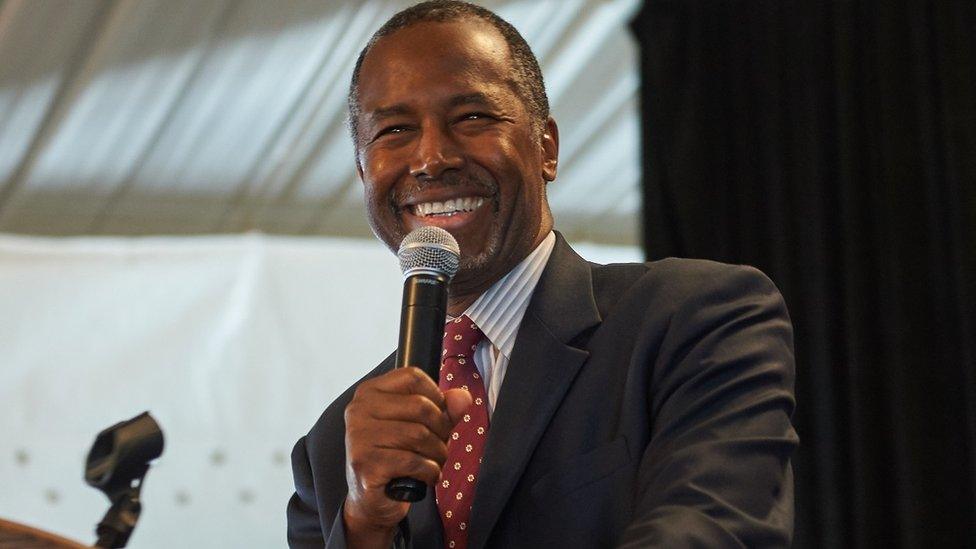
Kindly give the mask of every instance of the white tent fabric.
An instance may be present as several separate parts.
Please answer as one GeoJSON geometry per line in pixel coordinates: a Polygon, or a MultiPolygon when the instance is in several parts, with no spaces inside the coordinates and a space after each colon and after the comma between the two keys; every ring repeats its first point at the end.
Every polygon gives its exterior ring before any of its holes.
{"type": "MultiPolygon", "coordinates": [[[[307,430],[330,401],[390,352],[396,342],[401,281],[394,256],[374,240],[285,237],[250,234],[235,236],[126,238],[86,237],[62,239],[0,235],[0,515],[86,541],[109,504],[102,494],[82,483],[83,462],[97,431],[149,409],[167,434],[164,455],[150,471],[143,493],[144,513],[129,546],[134,548],[211,547],[283,547],[286,503],[292,489],[289,456],[292,443],[307,430]]],[[[602,262],[640,259],[636,248],[578,245],[583,257],[602,262]]]]}
{"type": "MultiPolygon", "coordinates": [[[[376,27],[411,0],[6,0],[0,10],[0,232],[52,235],[79,235],[236,233],[254,229],[274,233],[368,237],[345,119],[345,96],[356,56],[376,27]]],[[[637,48],[627,28],[640,0],[482,0],[519,28],[541,61],[553,112],[561,127],[560,179],[550,186],[551,203],[564,232],[572,237],[614,244],[637,243],[640,187],[637,48]]]]}

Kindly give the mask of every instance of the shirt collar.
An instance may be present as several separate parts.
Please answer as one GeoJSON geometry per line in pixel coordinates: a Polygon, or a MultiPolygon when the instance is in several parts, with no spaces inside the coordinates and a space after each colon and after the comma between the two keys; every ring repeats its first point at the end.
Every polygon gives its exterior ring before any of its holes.
{"type": "Polygon", "coordinates": [[[474,302],[464,312],[481,330],[494,347],[508,359],[511,355],[518,330],[534,290],[544,270],[555,244],[555,234],[551,230],[541,243],[525,258],[502,278],[497,281],[474,302]]]}

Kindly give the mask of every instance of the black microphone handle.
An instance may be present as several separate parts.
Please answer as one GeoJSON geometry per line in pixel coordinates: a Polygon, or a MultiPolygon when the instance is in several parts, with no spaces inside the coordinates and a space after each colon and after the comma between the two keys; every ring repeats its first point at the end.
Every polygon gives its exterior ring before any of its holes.
{"type": "MultiPolygon", "coordinates": [[[[439,377],[439,369],[443,343],[444,325],[446,318],[448,276],[426,272],[407,277],[404,283],[398,348],[395,363],[396,368],[412,366],[422,369],[437,383],[439,377]]],[[[391,479],[386,488],[387,497],[399,501],[416,502],[425,498],[427,486],[423,481],[405,477],[391,479]]]]}

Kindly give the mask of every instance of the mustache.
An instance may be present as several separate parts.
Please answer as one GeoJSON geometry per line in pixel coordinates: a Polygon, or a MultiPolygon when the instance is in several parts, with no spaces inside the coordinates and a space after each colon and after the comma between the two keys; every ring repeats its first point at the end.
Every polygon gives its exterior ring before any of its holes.
{"type": "Polygon", "coordinates": [[[490,178],[468,173],[446,172],[436,179],[425,181],[417,181],[407,186],[398,187],[390,196],[390,204],[394,210],[398,209],[400,204],[413,201],[416,196],[431,189],[460,187],[475,194],[490,197],[496,197],[498,192],[498,185],[490,178]]]}

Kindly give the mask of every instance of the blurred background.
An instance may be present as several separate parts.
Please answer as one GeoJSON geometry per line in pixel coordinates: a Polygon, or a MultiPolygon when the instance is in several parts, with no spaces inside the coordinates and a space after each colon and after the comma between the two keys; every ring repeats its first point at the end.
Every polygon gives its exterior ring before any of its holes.
{"type": "MultiPolygon", "coordinates": [[[[291,492],[290,447],[336,395],[393,350],[401,289],[395,258],[373,238],[366,223],[344,118],[345,96],[355,57],[374,29],[410,1],[296,0],[0,0],[0,462],[0,515],[88,542],[109,502],[82,482],[84,457],[98,430],[149,409],[165,429],[168,444],[142,491],[145,510],[130,547],[283,547],[284,507],[291,492]]],[[[602,263],[679,255],[755,265],[770,275],[784,293],[796,327],[799,451],[796,457],[797,547],[976,547],[976,80],[976,3],[842,0],[817,3],[729,0],[482,0],[518,28],[539,56],[561,137],[560,178],[548,188],[557,226],[585,257],[602,263]]]]}

